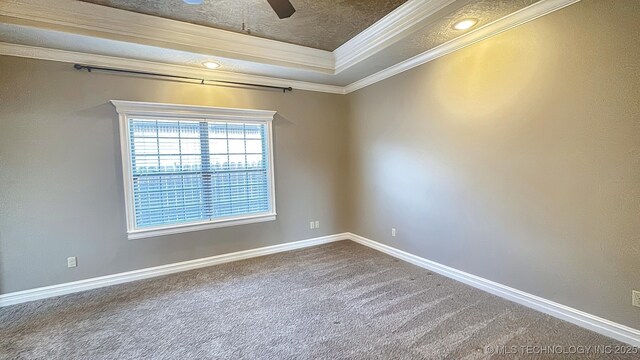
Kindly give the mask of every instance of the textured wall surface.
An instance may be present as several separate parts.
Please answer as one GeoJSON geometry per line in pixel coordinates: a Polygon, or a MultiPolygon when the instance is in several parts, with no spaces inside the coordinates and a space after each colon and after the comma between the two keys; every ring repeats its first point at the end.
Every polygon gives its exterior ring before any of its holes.
{"type": "Polygon", "coordinates": [[[0,233],[0,293],[4,293],[276,244],[347,231],[343,200],[345,148],[344,118],[345,96],[299,91],[285,94],[277,91],[250,90],[197,85],[76,71],[68,64],[0,56],[0,233]],[[278,216],[276,221],[137,240],[127,240],[117,115],[114,107],[108,102],[112,99],[277,110],[274,126],[276,195],[278,216]],[[67,256],[78,256],[78,267],[70,269],[65,266],[67,256]],[[321,229],[309,230],[309,220],[320,220],[321,229]]]}
{"type": "Polygon", "coordinates": [[[631,306],[631,289],[640,289],[640,40],[639,27],[640,2],[633,0],[614,1],[586,0],[349,95],[353,209],[352,232],[432,260],[636,328],[640,328],[640,309],[631,306]],[[390,237],[390,228],[397,227],[397,238],[390,237]]]}

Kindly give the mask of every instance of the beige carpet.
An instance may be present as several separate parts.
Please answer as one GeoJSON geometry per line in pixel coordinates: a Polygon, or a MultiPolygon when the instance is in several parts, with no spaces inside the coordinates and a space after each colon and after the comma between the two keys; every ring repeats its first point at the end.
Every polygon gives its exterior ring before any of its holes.
{"type": "Polygon", "coordinates": [[[341,242],[232,263],[0,309],[0,359],[189,359],[200,358],[231,359],[463,359],[502,358],[603,358],[592,349],[587,355],[552,355],[535,346],[570,352],[583,346],[625,345],[414,266],[349,241],[341,242]],[[497,350],[505,350],[506,355],[490,354],[497,350]]]}

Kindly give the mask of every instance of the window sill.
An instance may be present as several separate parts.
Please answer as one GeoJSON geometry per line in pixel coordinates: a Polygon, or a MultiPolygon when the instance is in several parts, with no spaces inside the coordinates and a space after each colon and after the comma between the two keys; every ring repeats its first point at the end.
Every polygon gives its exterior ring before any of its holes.
{"type": "Polygon", "coordinates": [[[249,224],[276,220],[276,213],[270,213],[268,214],[262,214],[251,216],[247,216],[232,218],[220,219],[212,221],[203,222],[168,226],[167,227],[143,229],[128,232],[128,239],[131,240],[169,235],[218,228],[249,224]]]}

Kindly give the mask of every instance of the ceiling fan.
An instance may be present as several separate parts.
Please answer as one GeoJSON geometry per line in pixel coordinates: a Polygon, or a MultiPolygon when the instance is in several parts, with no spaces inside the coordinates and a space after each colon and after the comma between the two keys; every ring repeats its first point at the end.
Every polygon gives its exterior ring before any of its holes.
{"type": "MultiPolygon", "coordinates": [[[[280,19],[288,18],[295,13],[295,9],[289,0],[267,0],[267,1],[276,13],[280,19]]],[[[192,5],[197,5],[202,4],[203,0],[182,0],[186,3],[192,5]]]]}

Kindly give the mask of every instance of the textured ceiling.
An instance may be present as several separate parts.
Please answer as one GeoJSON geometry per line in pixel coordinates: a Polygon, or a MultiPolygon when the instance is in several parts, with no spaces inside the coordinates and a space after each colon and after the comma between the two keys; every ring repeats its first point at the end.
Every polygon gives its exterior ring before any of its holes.
{"type": "Polygon", "coordinates": [[[167,48],[58,31],[49,31],[45,29],[32,28],[27,25],[3,24],[0,20],[0,42],[10,43],[131,59],[187,66],[193,68],[202,68],[202,61],[215,59],[221,66],[217,71],[263,76],[337,86],[345,86],[450,41],[467,32],[452,29],[452,24],[459,19],[470,17],[478,20],[478,25],[469,31],[488,24],[541,0],[457,0],[439,11],[433,17],[420,22],[410,34],[390,44],[384,49],[359,62],[355,65],[336,75],[314,71],[264,63],[253,62],[232,58],[224,58],[204,53],[196,53],[173,48],[167,48]]]}
{"type": "Polygon", "coordinates": [[[190,23],[262,37],[324,50],[332,51],[380,19],[407,0],[290,0],[296,9],[296,13],[288,19],[279,19],[265,0],[204,0],[202,5],[189,5],[180,0],[81,0],[87,2],[190,23]],[[246,28],[243,32],[243,22],[246,28]]]}
{"type": "Polygon", "coordinates": [[[540,1],[541,0],[471,0],[462,5],[460,1],[445,9],[438,18],[426,22],[422,27],[403,39],[387,47],[381,56],[372,56],[358,64],[357,68],[343,76],[344,85],[358,80],[365,76],[379,71],[424,52],[425,50],[432,49],[456,38],[466,32],[452,29],[452,25],[460,19],[469,18],[477,19],[478,23],[470,31],[483,26],[540,1]]]}

